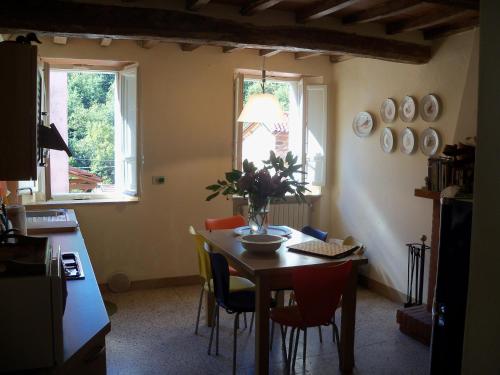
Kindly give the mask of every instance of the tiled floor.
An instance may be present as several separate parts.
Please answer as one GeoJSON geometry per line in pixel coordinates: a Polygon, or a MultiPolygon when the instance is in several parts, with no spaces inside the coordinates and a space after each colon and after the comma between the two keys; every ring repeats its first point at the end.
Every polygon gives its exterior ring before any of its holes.
{"type": "MultiPolygon", "coordinates": [[[[198,335],[193,334],[199,289],[193,286],[130,292],[121,294],[105,294],[104,298],[118,304],[118,312],[111,317],[112,329],[107,338],[108,374],[114,375],[139,374],[185,375],[198,374],[230,374],[232,366],[232,316],[221,312],[220,356],[208,356],[207,351],[210,329],[202,324],[198,335]]],[[[398,305],[391,302],[367,290],[360,289],[358,296],[354,374],[428,374],[429,348],[400,333],[395,322],[395,313],[398,305]]],[[[325,341],[320,345],[316,328],[308,332],[308,349],[306,365],[302,367],[301,342],[295,372],[299,374],[338,374],[338,358],[329,327],[323,327],[325,341]]],[[[254,337],[245,330],[238,335],[238,374],[253,374],[254,337]]],[[[276,331],[275,348],[271,354],[271,374],[283,374],[283,362],[280,347],[280,337],[276,331]]]]}

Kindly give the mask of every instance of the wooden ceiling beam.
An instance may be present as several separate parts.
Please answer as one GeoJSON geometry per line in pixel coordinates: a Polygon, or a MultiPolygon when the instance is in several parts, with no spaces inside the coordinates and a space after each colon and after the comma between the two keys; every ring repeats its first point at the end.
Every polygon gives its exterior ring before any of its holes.
{"type": "Polygon", "coordinates": [[[479,17],[478,16],[470,18],[470,19],[455,23],[456,24],[432,28],[424,31],[424,39],[428,40],[432,40],[448,36],[454,34],[472,29],[479,25],[479,17]]]}
{"type": "Polygon", "coordinates": [[[282,51],[278,50],[268,50],[263,49],[259,50],[259,55],[263,57],[271,57],[275,55],[276,55],[282,51]]]}
{"type": "Polygon", "coordinates": [[[137,42],[139,46],[145,49],[150,49],[159,44],[160,41],[158,40],[140,40],[137,42]]]}
{"type": "Polygon", "coordinates": [[[179,46],[182,51],[187,52],[191,52],[197,49],[202,45],[198,44],[182,43],[181,43],[180,42],[179,46]]]}
{"type": "Polygon", "coordinates": [[[296,22],[303,23],[318,19],[341,10],[358,2],[362,0],[324,0],[319,3],[311,6],[296,13],[296,22]]]}
{"type": "Polygon", "coordinates": [[[223,54],[224,53],[230,53],[234,52],[238,50],[240,50],[240,48],[236,47],[230,47],[224,46],[226,47],[222,47],[223,54]]]}
{"type": "Polygon", "coordinates": [[[329,59],[331,63],[336,63],[348,60],[354,58],[354,56],[344,55],[331,55],[330,54],[329,59]]]}
{"type": "Polygon", "coordinates": [[[202,7],[206,5],[211,1],[209,0],[186,0],[186,8],[187,10],[196,11],[200,9],[202,7]]]}
{"type": "Polygon", "coordinates": [[[480,4],[480,0],[424,0],[423,2],[432,4],[441,5],[452,7],[459,9],[462,9],[475,10],[479,11],[480,4]]]}
{"type": "Polygon", "coordinates": [[[112,42],[112,38],[102,38],[100,42],[100,46],[103,47],[108,47],[112,42]]]}
{"type": "Polygon", "coordinates": [[[298,60],[303,60],[318,56],[322,54],[323,53],[313,52],[296,52],[295,55],[295,59],[298,60]]]}
{"type": "Polygon", "coordinates": [[[59,45],[66,45],[68,40],[68,38],[64,36],[54,36],[53,39],[53,43],[59,45]]]}
{"type": "Polygon", "coordinates": [[[256,13],[266,10],[283,1],[284,0],[254,0],[249,2],[243,6],[240,12],[243,15],[248,16],[253,15],[256,13]]]}
{"type": "Polygon", "coordinates": [[[458,19],[462,18],[471,12],[476,12],[474,11],[459,9],[455,9],[452,8],[440,11],[403,21],[400,22],[390,23],[386,25],[386,34],[394,34],[407,32],[429,28],[457,20],[458,19]]]}
{"type": "Polygon", "coordinates": [[[381,4],[381,5],[373,8],[369,8],[360,12],[357,12],[343,17],[342,22],[345,24],[373,22],[382,20],[386,18],[399,15],[414,8],[421,6],[424,3],[420,0],[396,0],[381,4]]]}
{"type": "Polygon", "coordinates": [[[136,8],[63,1],[40,2],[36,0],[27,0],[21,4],[17,2],[0,2],[0,32],[14,32],[22,33],[33,31],[70,37],[81,37],[98,38],[109,37],[114,39],[151,40],[157,42],[187,43],[258,49],[269,49],[293,52],[320,52],[325,54],[340,53],[406,63],[427,63],[431,57],[431,48],[425,45],[377,37],[366,36],[329,29],[295,26],[260,26],[185,12],[161,9],[136,8]]]}

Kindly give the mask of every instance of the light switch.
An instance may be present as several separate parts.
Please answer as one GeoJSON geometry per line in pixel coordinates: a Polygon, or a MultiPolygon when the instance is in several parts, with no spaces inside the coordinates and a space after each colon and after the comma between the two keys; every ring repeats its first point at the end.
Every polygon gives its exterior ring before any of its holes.
{"type": "Polygon", "coordinates": [[[152,179],[152,183],[155,185],[160,185],[164,184],[166,180],[165,176],[153,176],[152,179]]]}

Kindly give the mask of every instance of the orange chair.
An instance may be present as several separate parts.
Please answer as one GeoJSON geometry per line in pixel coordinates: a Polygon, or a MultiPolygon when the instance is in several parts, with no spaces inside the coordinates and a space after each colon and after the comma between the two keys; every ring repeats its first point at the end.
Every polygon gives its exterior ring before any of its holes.
{"type": "MultiPolygon", "coordinates": [[[[205,226],[206,230],[210,230],[210,231],[214,230],[233,229],[242,226],[246,226],[246,221],[244,217],[240,215],[228,217],[222,218],[209,218],[205,220],[205,226]]],[[[230,266],[229,267],[230,275],[236,276],[239,274],[237,270],[230,266]]]]}
{"type": "Polygon", "coordinates": [[[216,230],[229,229],[233,229],[238,227],[247,225],[244,217],[240,215],[228,217],[222,218],[209,218],[205,220],[205,226],[206,230],[216,230]]]}

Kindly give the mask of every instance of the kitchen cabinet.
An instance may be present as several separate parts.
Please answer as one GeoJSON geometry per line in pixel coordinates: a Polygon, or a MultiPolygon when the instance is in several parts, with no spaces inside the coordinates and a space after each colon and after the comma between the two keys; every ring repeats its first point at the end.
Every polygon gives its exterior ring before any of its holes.
{"type": "Polygon", "coordinates": [[[22,44],[11,42],[2,42],[0,46],[0,104],[1,108],[0,125],[0,180],[6,180],[11,181],[37,179],[37,126],[38,120],[41,116],[42,95],[41,86],[37,65],[37,47],[26,44],[22,44]]]}

